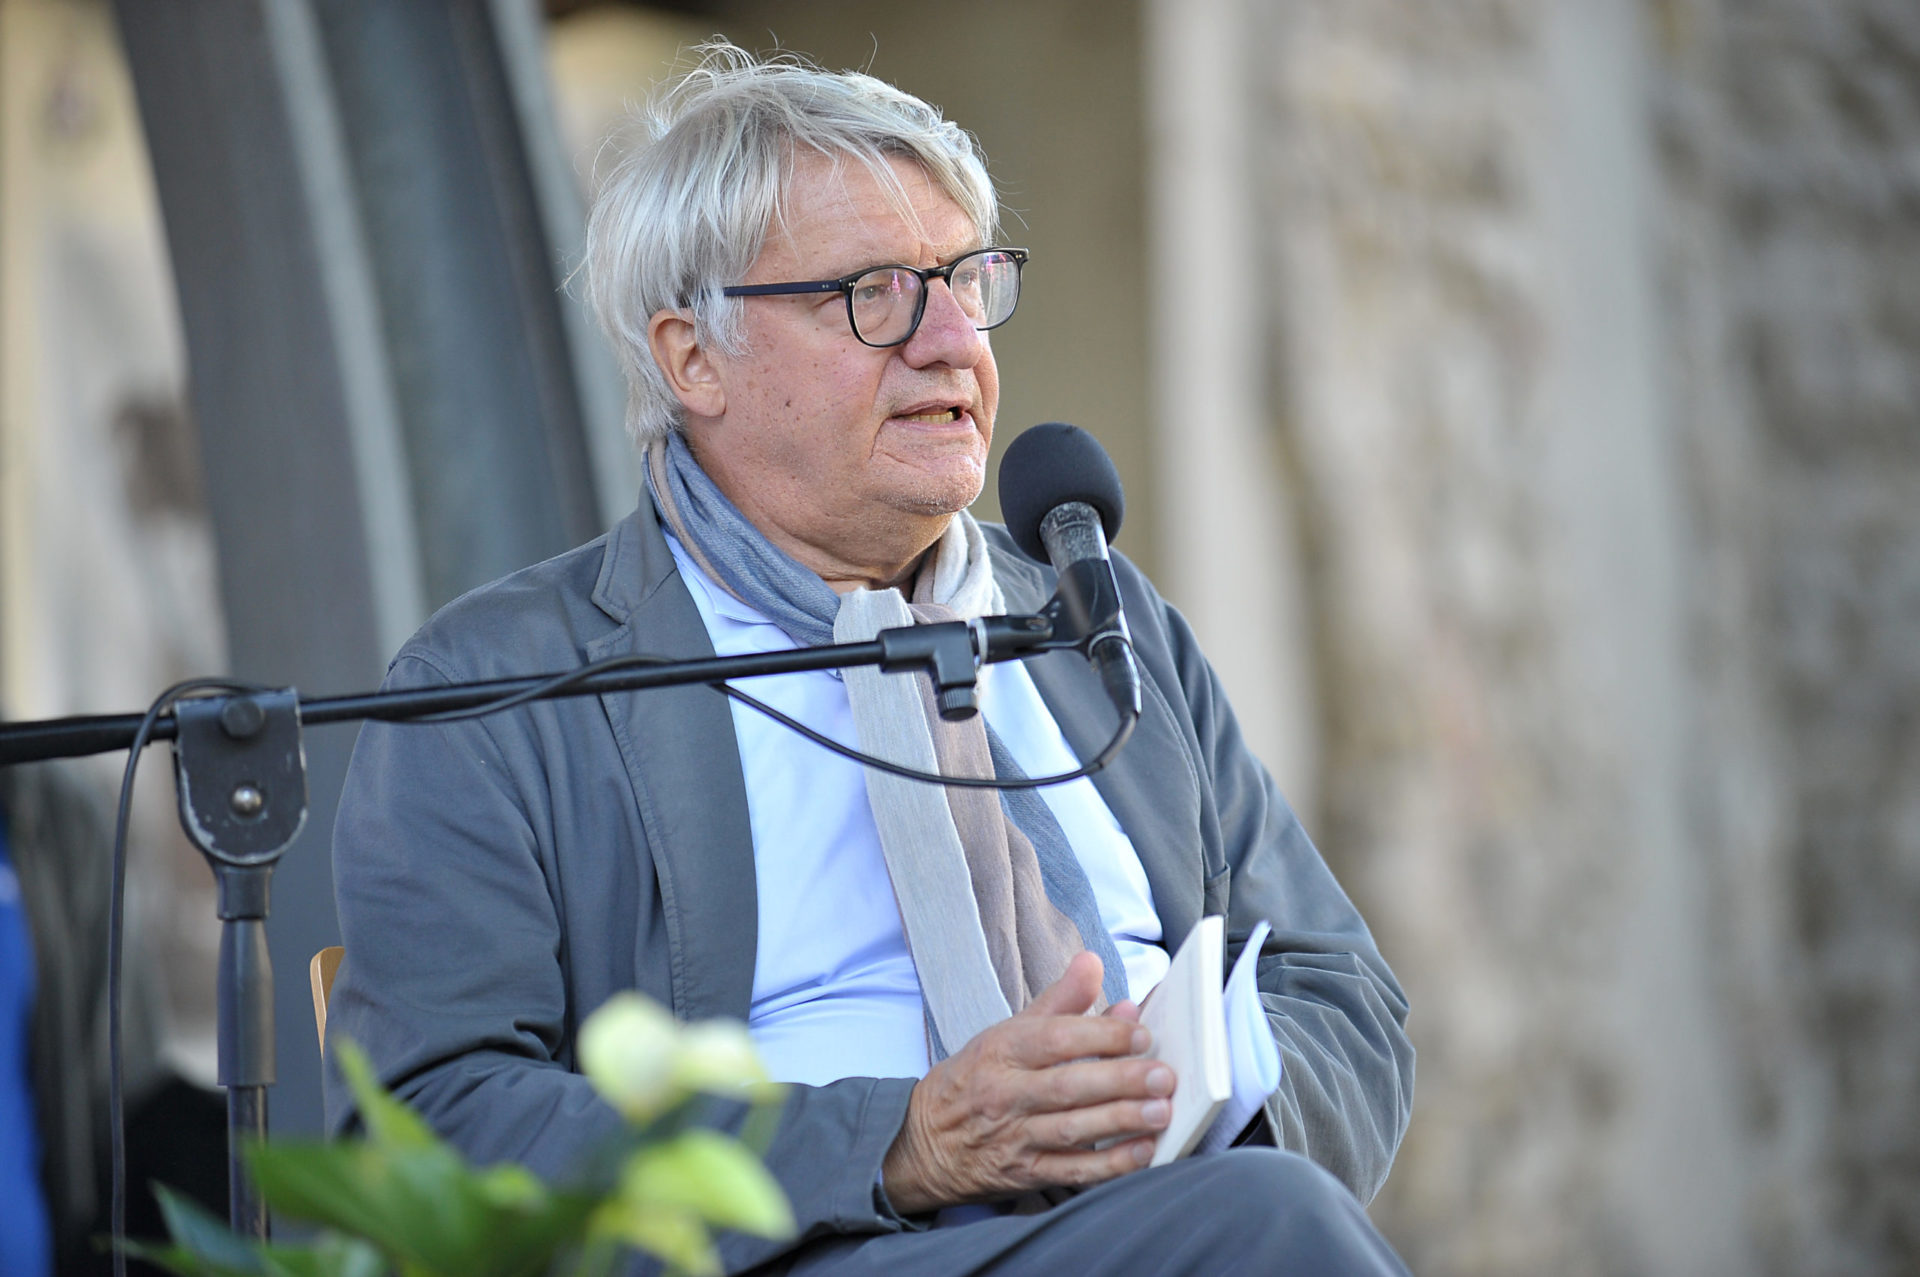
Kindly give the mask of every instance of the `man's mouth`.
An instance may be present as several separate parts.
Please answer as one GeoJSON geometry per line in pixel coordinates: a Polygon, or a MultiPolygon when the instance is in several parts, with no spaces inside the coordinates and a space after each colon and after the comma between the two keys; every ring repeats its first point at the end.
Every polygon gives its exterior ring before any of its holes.
{"type": "Polygon", "coordinates": [[[964,410],[958,406],[935,410],[898,414],[895,418],[902,421],[935,424],[951,423],[960,419],[964,410]]]}

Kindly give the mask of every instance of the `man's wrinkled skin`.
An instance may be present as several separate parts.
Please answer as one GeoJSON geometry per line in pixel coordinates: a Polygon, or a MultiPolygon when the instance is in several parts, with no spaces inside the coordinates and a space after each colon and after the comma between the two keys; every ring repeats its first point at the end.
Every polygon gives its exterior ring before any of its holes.
{"type": "Polygon", "coordinates": [[[934,1065],[913,1090],[905,1123],[882,1167],[885,1189],[896,1210],[909,1214],[959,1202],[993,1200],[1036,1188],[1092,1185],[1144,1167],[1152,1156],[1155,1135],[1169,1120],[1174,1078],[1167,1066],[1139,1057],[1152,1041],[1131,1001],[1118,1004],[1101,1017],[1086,1016],[1100,991],[1101,963],[1085,951],[1074,958],[1063,975],[1018,1014],[981,1032],[956,1054],[934,1065]],[[1089,1144],[1119,1141],[1096,1151],[1089,1144]]]}

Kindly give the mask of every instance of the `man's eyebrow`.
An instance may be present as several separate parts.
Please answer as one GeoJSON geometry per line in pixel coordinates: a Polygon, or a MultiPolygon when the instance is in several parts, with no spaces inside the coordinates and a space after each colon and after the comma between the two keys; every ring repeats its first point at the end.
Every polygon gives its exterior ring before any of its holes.
{"type": "MultiPolygon", "coordinates": [[[[910,262],[900,257],[876,258],[823,278],[842,279],[870,270],[891,266],[912,266],[910,262]]],[[[965,245],[951,252],[938,255],[935,260],[935,266],[945,266],[972,253],[981,251],[992,246],[976,235],[965,240],[965,245]]]]}
{"type": "Polygon", "coordinates": [[[946,265],[964,256],[993,246],[976,234],[968,237],[964,242],[964,246],[957,249],[950,254],[942,256],[939,260],[941,265],[946,265]]]}

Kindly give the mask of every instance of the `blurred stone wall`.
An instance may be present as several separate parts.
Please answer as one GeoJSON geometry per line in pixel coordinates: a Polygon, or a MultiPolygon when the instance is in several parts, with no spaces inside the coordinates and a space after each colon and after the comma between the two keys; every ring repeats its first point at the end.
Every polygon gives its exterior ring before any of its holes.
{"type": "Polygon", "coordinates": [[[1743,4],[1681,5],[1661,15],[1662,141],[1669,181],[1718,225],[1724,324],[1718,360],[1699,379],[1721,373],[1733,389],[1739,431],[1761,464],[1743,499],[1753,510],[1757,653],[1783,748],[1776,785],[1787,810],[1785,884],[1798,1026],[1807,1037],[1811,1076],[1778,1079],[1756,1093],[1762,1118],[1795,1108],[1778,1095],[1783,1083],[1807,1087],[1815,1109],[1819,1220],[1839,1248],[1827,1271],[1920,1270],[1920,899],[1920,7],[1907,0],[1751,0],[1743,4]]]}
{"type": "Polygon", "coordinates": [[[1248,0],[1244,59],[1269,305],[1279,482],[1300,544],[1319,752],[1316,836],[1366,910],[1413,998],[1421,1057],[1415,1127],[1375,1214],[1419,1273],[1896,1273],[1920,1269],[1920,754],[1920,7],[1907,0],[1449,0],[1248,0]]]}
{"type": "MultiPolygon", "coordinates": [[[[14,719],[128,711],[180,678],[222,672],[227,662],[213,534],[206,507],[171,272],[134,94],[108,6],[101,0],[6,0],[0,7],[0,712],[14,719]]],[[[213,884],[203,859],[180,831],[165,756],[156,750],[141,769],[130,839],[127,923],[139,988],[156,987],[164,1006],[138,1009],[158,1015],[168,1067],[207,1087],[215,1075],[214,975],[219,940],[213,884]]],[[[34,793],[82,784],[110,827],[125,757],[113,754],[60,767],[61,777],[20,783],[34,793]]],[[[129,1064],[132,1104],[163,1062],[136,1057],[129,1064]]]]}

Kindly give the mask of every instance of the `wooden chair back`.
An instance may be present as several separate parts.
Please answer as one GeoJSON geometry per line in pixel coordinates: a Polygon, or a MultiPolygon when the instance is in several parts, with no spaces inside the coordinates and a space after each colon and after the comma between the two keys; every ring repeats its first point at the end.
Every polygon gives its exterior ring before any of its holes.
{"type": "Polygon", "coordinates": [[[330,946],[316,952],[310,962],[310,980],[316,1026],[320,1048],[324,1055],[326,1025],[331,988],[344,955],[344,947],[330,946]]]}

